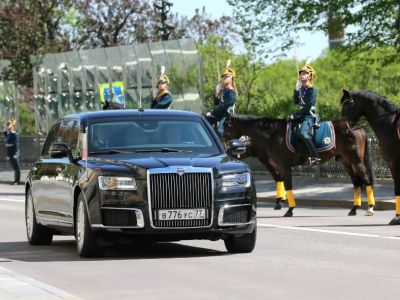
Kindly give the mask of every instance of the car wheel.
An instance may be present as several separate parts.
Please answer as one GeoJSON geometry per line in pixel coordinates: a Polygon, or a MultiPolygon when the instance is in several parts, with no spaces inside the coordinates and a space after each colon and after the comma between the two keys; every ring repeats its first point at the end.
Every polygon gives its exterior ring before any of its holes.
{"type": "Polygon", "coordinates": [[[245,234],[241,236],[230,236],[226,239],[224,240],[225,246],[228,252],[233,253],[249,253],[253,251],[255,247],[256,241],[256,226],[252,233],[245,234]]]}
{"type": "Polygon", "coordinates": [[[36,220],[36,216],[34,207],[33,198],[31,190],[29,189],[26,197],[25,208],[25,215],[26,229],[27,237],[29,244],[34,245],[47,245],[52,242],[53,234],[46,228],[40,224],[36,220]]]}
{"type": "Polygon", "coordinates": [[[91,229],[87,211],[83,195],[80,194],[77,207],[75,222],[75,234],[78,254],[82,257],[95,257],[99,255],[100,251],[98,245],[98,240],[95,234],[91,229]]]}

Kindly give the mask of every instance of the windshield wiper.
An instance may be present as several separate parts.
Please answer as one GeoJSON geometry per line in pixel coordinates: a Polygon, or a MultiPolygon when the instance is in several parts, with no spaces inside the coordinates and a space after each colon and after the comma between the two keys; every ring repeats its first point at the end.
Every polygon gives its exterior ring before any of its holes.
{"type": "Polygon", "coordinates": [[[144,149],[134,151],[137,153],[159,152],[193,152],[190,150],[185,150],[181,149],[169,148],[163,147],[165,148],[153,149],[144,149]]]}
{"type": "Polygon", "coordinates": [[[111,154],[128,153],[132,153],[134,152],[126,151],[113,150],[109,149],[111,150],[97,151],[89,152],[90,155],[97,154],[111,154]]]}

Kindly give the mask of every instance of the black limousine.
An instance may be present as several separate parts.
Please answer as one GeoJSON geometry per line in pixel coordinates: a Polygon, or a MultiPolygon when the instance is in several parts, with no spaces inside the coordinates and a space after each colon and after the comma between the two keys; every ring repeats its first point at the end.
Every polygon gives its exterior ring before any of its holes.
{"type": "Polygon", "coordinates": [[[99,240],[112,240],[122,235],[130,239],[162,241],[175,241],[193,239],[224,240],[227,251],[234,253],[252,252],[256,241],[256,192],[250,169],[245,163],[234,158],[244,152],[246,148],[240,140],[231,140],[226,150],[207,120],[198,114],[184,111],[139,109],[90,112],[68,115],[56,121],[49,131],[43,147],[40,159],[33,164],[27,177],[25,189],[26,198],[25,215],[28,242],[33,245],[51,244],[53,235],[66,234],[75,235],[78,254],[83,257],[98,256],[103,249],[99,240]]]}

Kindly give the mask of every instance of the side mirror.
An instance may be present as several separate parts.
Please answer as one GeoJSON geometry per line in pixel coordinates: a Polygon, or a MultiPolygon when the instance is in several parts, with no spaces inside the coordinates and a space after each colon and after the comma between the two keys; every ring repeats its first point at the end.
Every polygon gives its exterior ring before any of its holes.
{"type": "Polygon", "coordinates": [[[242,141],[238,139],[234,139],[234,140],[229,141],[227,151],[229,155],[235,155],[239,157],[246,152],[246,146],[243,141],[242,141]]]}
{"type": "Polygon", "coordinates": [[[49,151],[49,156],[52,158],[62,158],[67,157],[71,160],[69,161],[73,161],[73,158],[71,150],[67,144],[63,143],[55,143],[51,145],[49,151]]]}

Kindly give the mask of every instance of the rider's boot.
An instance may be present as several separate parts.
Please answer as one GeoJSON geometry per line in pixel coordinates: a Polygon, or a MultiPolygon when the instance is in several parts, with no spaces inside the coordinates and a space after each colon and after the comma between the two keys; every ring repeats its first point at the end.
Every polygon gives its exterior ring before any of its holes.
{"type": "Polygon", "coordinates": [[[311,139],[309,138],[308,138],[303,139],[303,140],[310,155],[310,164],[313,165],[318,165],[321,160],[317,151],[311,139]]]}

